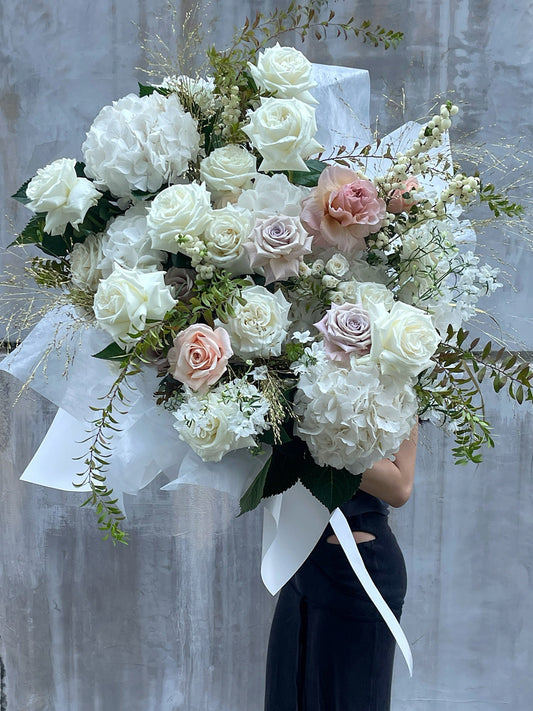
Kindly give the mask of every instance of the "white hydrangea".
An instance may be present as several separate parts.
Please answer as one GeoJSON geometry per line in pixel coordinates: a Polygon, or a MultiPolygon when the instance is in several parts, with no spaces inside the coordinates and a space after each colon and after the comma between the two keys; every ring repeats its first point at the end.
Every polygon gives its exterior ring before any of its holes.
{"type": "Polygon", "coordinates": [[[140,97],[130,94],[103,108],[96,117],[88,133],[82,149],[86,165],[86,176],[93,178],[98,186],[109,189],[112,194],[119,197],[130,197],[133,190],[155,192],[165,183],[175,183],[187,170],[189,161],[196,159],[199,149],[199,137],[196,122],[190,114],[185,112],[175,94],[165,97],[155,92],[148,96],[140,97]]]}
{"type": "Polygon", "coordinates": [[[174,425],[182,439],[205,461],[220,461],[225,454],[233,450],[254,446],[256,442],[254,438],[268,427],[266,420],[270,405],[257,387],[244,378],[240,378],[218,386],[206,394],[198,394],[186,389],[186,400],[174,414],[176,421],[174,425]]]}
{"type": "Polygon", "coordinates": [[[265,219],[274,215],[282,215],[299,217],[301,213],[301,201],[309,194],[310,189],[291,184],[284,174],[276,174],[272,176],[259,175],[256,180],[253,189],[246,190],[238,197],[237,206],[246,209],[257,219],[265,219]]]}
{"type": "Polygon", "coordinates": [[[352,360],[351,367],[340,367],[334,361],[329,361],[301,375],[295,400],[295,409],[298,416],[296,432],[307,444],[314,459],[321,466],[329,465],[339,469],[345,468],[355,474],[361,473],[381,459],[392,456],[409,435],[415,423],[417,414],[417,397],[410,381],[399,382],[394,378],[381,375],[377,365],[370,363],[358,365],[352,360]]]}
{"type": "Polygon", "coordinates": [[[135,269],[143,271],[153,271],[159,269],[165,258],[164,253],[158,250],[152,249],[151,240],[147,233],[147,210],[144,203],[140,203],[128,210],[122,215],[115,218],[108,227],[101,245],[102,256],[99,265],[105,279],[111,274],[115,264],[130,269],[135,269]]]}

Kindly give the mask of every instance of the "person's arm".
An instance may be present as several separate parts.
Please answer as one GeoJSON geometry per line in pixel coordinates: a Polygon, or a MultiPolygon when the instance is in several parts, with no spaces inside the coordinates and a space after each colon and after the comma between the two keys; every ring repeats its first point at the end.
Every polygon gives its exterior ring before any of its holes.
{"type": "Polygon", "coordinates": [[[399,507],[405,504],[409,498],[411,493],[414,479],[418,428],[416,424],[409,438],[402,443],[394,461],[387,459],[381,460],[363,473],[360,489],[383,500],[394,507],[399,507]]]}

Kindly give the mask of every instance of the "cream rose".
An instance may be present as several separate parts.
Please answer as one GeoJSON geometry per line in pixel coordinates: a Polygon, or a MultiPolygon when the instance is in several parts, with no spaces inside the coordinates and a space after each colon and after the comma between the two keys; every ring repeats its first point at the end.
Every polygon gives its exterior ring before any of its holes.
{"type": "Polygon", "coordinates": [[[207,250],[206,261],[235,274],[249,273],[251,271],[249,261],[244,246],[252,227],[251,216],[248,211],[236,208],[230,205],[218,210],[213,210],[209,215],[203,238],[207,250]]]}
{"type": "Polygon", "coordinates": [[[172,185],[161,192],[153,199],[147,219],[147,230],[154,249],[162,249],[175,254],[180,250],[180,243],[188,237],[198,237],[206,228],[211,211],[210,198],[204,184],[191,183],[182,185],[172,185]]]}
{"type": "Polygon", "coordinates": [[[206,391],[208,387],[218,381],[227,368],[228,359],[233,355],[229,336],[226,330],[221,327],[215,329],[203,324],[194,324],[179,333],[173,342],[173,346],[168,353],[168,360],[172,377],[188,386],[194,391],[206,391]]]}
{"type": "Polygon", "coordinates": [[[256,158],[247,150],[234,144],[230,144],[216,149],[200,162],[200,177],[207,187],[216,198],[226,193],[237,196],[244,190],[252,187],[252,182],[256,175],[256,158]]]}
{"type": "Polygon", "coordinates": [[[290,99],[294,98],[309,104],[317,104],[317,100],[308,91],[318,84],[311,79],[312,65],[303,53],[292,47],[281,47],[277,42],[274,47],[268,48],[259,53],[256,66],[249,63],[250,71],[258,87],[264,92],[275,94],[276,98],[290,99]]]}
{"type": "Polygon", "coordinates": [[[286,170],[308,171],[304,160],[323,148],[314,138],[317,131],[315,112],[313,108],[297,99],[284,99],[268,98],[262,100],[261,106],[256,110],[248,114],[249,122],[242,129],[263,157],[259,170],[263,172],[286,170]]]}
{"type": "Polygon", "coordinates": [[[385,310],[373,320],[371,358],[379,363],[384,374],[397,375],[407,379],[418,374],[432,365],[431,357],[434,353],[440,341],[439,335],[434,327],[430,316],[417,308],[401,302],[395,302],[389,314],[385,310]]]}
{"type": "Polygon", "coordinates": [[[102,248],[103,234],[92,234],[87,237],[83,243],[76,243],[73,248],[70,255],[70,260],[71,278],[74,285],[79,288],[95,292],[100,281],[104,276],[99,266],[103,257],[102,248]]]}
{"type": "Polygon", "coordinates": [[[162,319],[168,311],[172,309],[175,303],[169,287],[165,285],[163,272],[144,272],[125,269],[116,264],[114,271],[107,279],[100,281],[94,300],[93,308],[98,325],[109,333],[115,342],[124,347],[131,348],[138,339],[133,333],[141,331],[145,328],[147,319],[162,319]]]}
{"type": "Polygon", "coordinates": [[[273,294],[261,286],[254,286],[243,289],[241,294],[245,304],[235,303],[235,317],[229,319],[226,325],[217,320],[216,324],[222,326],[228,331],[235,354],[244,359],[259,357],[279,356],[281,352],[281,345],[286,337],[289,325],[288,313],[290,308],[290,304],[279,289],[273,294]]]}
{"type": "Polygon", "coordinates": [[[102,195],[89,179],[77,177],[75,167],[76,163],[75,159],[62,158],[38,170],[36,175],[27,185],[26,194],[30,201],[26,206],[34,212],[46,213],[45,231],[52,235],[62,235],[69,223],[74,227],[78,226],[84,219],[88,209],[96,204],[102,195]]]}

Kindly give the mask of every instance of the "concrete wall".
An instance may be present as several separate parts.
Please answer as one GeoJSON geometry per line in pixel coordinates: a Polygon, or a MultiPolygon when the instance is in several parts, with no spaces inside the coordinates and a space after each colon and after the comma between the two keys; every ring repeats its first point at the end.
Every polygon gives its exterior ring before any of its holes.
{"type": "MultiPolygon", "coordinates": [[[[4,666],[1,711],[258,711],[262,708],[263,664],[273,601],[259,582],[261,520],[258,511],[235,521],[235,501],[212,492],[189,489],[176,496],[159,492],[158,482],[128,503],[131,544],[119,549],[101,541],[90,511],[79,508],[79,496],[35,487],[17,480],[53,417],[53,406],[30,392],[12,409],[18,383],[0,374],[0,541],[0,655],[4,666]]],[[[391,519],[405,553],[410,580],[403,625],[414,649],[415,673],[411,681],[399,657],[394,690],[393,711],[504,710],[526,711],[531,707],[533,631],[531,583],[533,496],[531,464],[532,421],[530,408],[517,409],[488,393],[487,406],[498,436],[497,447],[480,467],[454,468],[448,439],[428,426],[423,428],[414,495],[391,519]]],[[[39,167],[61,156],[77,156],[86,129],[102,105],[135,89],[146,59],[138,41],[143,29],[168,36],[168,27],[156,18],[165,10],[165,0],[35,0],[31,3],[18,1],[0,3],[0,190],[6,198],[4,211],[19,229],[29,214],[6,197],[39,167]]],[[[378,115],[382,133],[429,110],[434,96],[455,88],[455,99],[465,101],[456,136],[467,134],[470,142],[501,141],[512,147],[530,142],[532,4],[523,0],[405,0],[361,0],[349,4],[350,11],[405,32],[405,43],[395,52],[385,52],[353,42],[308,43],[306,50],[313,60],[369,68],[373,87],[372,115],[378,115]]],[[[493,230],[487,237],[487,251],[504,265],[507,283],[495,299],[502,329],[516,333],[517,347],[532,347],[527,287],[532,256],[517,237],[493,230]]],[[[201,6],[209,17],[217,14],[216,35],[222,44],[229,36],[229,27],[259,5],[225,1],[201,6]]],[[[10,241],[8,220],[1,222],[1,245],[10,241]]],[[[188,9],[185,3],[177,8],[183,17],[188,9]]]]}

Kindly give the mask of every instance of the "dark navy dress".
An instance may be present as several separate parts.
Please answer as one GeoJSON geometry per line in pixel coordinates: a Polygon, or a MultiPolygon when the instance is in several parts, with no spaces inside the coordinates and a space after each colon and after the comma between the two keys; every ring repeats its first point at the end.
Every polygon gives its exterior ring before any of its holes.
{"type": "MultiPolygon", "coordinates": [[[[340,545],[326,542],[333,532],[329,524],[310,556],[280,592],[271,628],[267,662],[265,711],[388,711],[390,707],[391,686],[395,641],[387,626],[355,575],[340,545]]],[[[388,523],[388,506],[381,500],[360,491],[342,508],[352,529],[372,533],[376,539],[357,544],[366,568],[396,617],[400,619],[406,588],[406,571],[402,553],[388,523]]]]}

